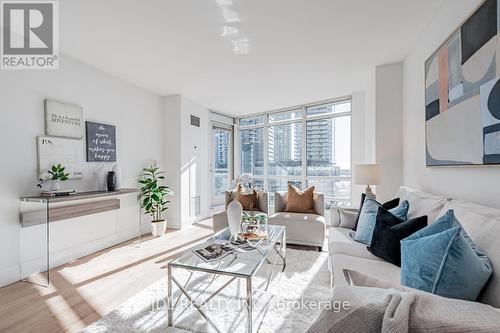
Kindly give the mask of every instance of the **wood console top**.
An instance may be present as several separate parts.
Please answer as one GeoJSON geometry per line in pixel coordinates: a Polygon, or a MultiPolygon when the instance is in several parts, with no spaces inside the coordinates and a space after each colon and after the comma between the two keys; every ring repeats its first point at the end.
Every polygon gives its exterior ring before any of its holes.
{"type": "Polygon", "coordinates": [[[137,193],[138,191],[137,189],[127,188],[123,188],[125,189],[120,189],[116,191],[111,192],[105,191],[98,191],[78,192],[75,194],[63,196],[55,196],[53,197],[37,195],[39,196],[29,196],[20,198],[23,201],[49,201],[54,203],[57,202],[64,202],[77,200],[98,198],[101,197],[105,197],[114,196],[133,193],[137,193]]]}

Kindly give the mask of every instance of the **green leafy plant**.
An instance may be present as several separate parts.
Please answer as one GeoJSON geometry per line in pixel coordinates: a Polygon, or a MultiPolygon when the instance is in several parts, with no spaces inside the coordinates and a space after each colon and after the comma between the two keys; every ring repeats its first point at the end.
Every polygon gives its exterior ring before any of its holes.
{"type": "Polygon", "coordinates": [[[147,214],[151,215],[153,222],[160,221],[162,220],[162,213],[169,208],[167,206],[170,201],[166,200],[166,197],[174,194],[172,190],[165,186],[159,184],[159,181],[166,179],[163,175],[165,172],[159,170],[159,168],[151,166],[151,167],[143,169],[142,179],[139,180],[140,188],[140,192],[138,198],[140,200],[142,208],[144,209],[147,214]]]}
{"type": "Polygon", "coordinates": [[[48,172],[48,174],[44,175],[39,179],[39,183],[37,186],[41,188],[45,182],[49,181],[50,180],[61,181],[65,181],[69,179],[69,173],[65,173],[65,167],[60,164],[56,164],[58,165],[52,165],[51,169],[48,172]]]}
{"type": "Polygon", "coordinates": [[[242,222],[254,225],[261,223],[265,223],[265,222],[267,218],[266,214],[260,213],[253,215],[246,213],[248,212],[243,212],[242,221],[242,222]]]}
{"type": "Polygon", "coordinates": [[[50,171],[47,172],[51,175],[52,175],[52,180],[55,180],[64,181],[68,180],[69,173],[65,173],[65,167],[61,166],[61,164],[57,164],[59,165],[53,165],[50,171]]]}

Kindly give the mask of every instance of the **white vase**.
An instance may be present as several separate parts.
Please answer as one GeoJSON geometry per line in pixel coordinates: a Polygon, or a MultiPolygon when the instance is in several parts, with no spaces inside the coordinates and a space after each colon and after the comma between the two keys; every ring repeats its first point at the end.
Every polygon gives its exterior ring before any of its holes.
{"type": "Polygon", "coordinates": [[[107,172],[108,170],[103,166],[105,165],[102,165],[98,167],[98,168],[95,172],[96,184],[99,191],[106,191],[107,189],[107,172]]]}
{"type": "Polygon", "coordinates": [[[115,173],[116,179],[116,189],[120,189],[122,186],[122,173],[120,165],[117,162],[112,169],[115,173]]]}
{"type": "Polygon", "coordinates": [[[59,191],[61,190],[60,181],[58,180],[53,180],[52,179],[51,184],[50,190],[53,191],[59,191]]]}
{"type": "Polygon", "coordinates": [[[167,221],[165,220],[161,220],[159,221],[152,221],[151,224],[151,231],[153,236],[158,237],[159,237],[165,234],[167,225],[167,221]]]}
{"type": "Polygon", "coordinates": [[[227,214],[228,223],[232,239],[236,239],[240,231],[241,222],[242,218],[243,210],[242,206],[238,201],[234,200],[228,204],[228,205],[226,210],[227,214]]]}

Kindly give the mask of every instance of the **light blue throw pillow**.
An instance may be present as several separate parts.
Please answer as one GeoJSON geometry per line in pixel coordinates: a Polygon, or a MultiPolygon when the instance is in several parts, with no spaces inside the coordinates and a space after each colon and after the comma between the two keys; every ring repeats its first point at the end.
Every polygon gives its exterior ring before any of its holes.
{"type": "MultiPolygon", "coordinates": [[[[364,202],[359,216],[359,220],[356,232],[353,238],[356,241],[370,246],[376,222],[377,213],[380,205],[377,201],[370,198],[366,198],[364,202]]],[[[405,221],[406,221],[409,207],[409,203],[405,200],[398,206],[394,208],[389,210],[392,214],[405,221]]]]}
{"type": "Polygon", "coordinates": [[[492,273],[491,263],[486,255],[472,240],[455,217],[453,210],[449,211],[439,218],[433,223],[401,241],[401,281],[402,285],[446,297],[471,301],[475,301],[483,287],[487,282],[492,273]]]}

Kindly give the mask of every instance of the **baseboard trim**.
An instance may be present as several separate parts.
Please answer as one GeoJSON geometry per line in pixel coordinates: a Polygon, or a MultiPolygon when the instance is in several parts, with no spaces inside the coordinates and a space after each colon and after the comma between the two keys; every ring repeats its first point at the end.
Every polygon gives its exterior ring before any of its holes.
{"type": "Polygon", "coordinates": [[[20,267],[18,266],[10,266],[12,267],[5,268],[1,270],[0,271],[0,287],[1,287],[17,282],[21,279],[20,276],[20,267]]]}

